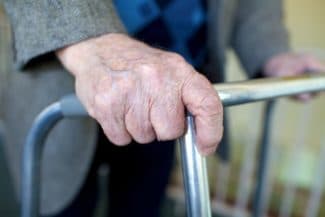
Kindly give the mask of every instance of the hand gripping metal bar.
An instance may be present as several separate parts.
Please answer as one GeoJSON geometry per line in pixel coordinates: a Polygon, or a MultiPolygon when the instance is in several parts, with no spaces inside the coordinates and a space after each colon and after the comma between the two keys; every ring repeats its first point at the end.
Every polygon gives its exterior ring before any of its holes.
{"type": "MultiPolygon", "coordinates": [[[[72,95],[64,98],[46,108],[35,120],[30,130],[24,145],[22,175],[22,202],[21,217],[37,217],[39,212],[40,178],[41,156],[43,148],[43,144],[47,135],[57,122],[63,118],[85,116],[88,114],[76,97],[72,95]]],[[[325,76],[320,74],[309,74],[296,77],[290,77],[267,79],[259,79],[247,81],[214,85],[224,106],[236,105],[302,93],[324,91],[325,89],[325,76]]],[[[209,192],[205,158],[200,155],[196,147],[195,132],[195,126],[192,115],[187,114],[187,129],[185,134],[179,141],[181,145],[181,154],[187,210],[188,217],[210,217],[211,215],[209,192]]]]}

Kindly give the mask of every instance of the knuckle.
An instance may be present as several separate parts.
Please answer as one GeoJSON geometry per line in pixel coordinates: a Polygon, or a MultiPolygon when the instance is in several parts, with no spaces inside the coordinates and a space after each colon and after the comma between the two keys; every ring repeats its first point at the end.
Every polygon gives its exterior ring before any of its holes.
{"type": "Polygon", "coordinates": [[[135,88],[136,84],[136,81],[134,77],[132,76],[129,76],[125,77],[121,77],[116,79],[115,89],[114,93],[118,94],[120,96],[124,96],[131,92],[135,88]]]}
{"type": "Polygon", "coordinates": [[[146,144],[151,142],[155,140],[155,136],[151,134],[143,134],[140,136],[133,136],[133,138],[137,143],[142,144],[146,144]]]}
{"type": "Polygon", "coordinates": [[[221,103],[218,97],[213,95],[208,94],[208,95],[203,96],[199,104],[201,105],[201,109],[206,113],[208,113],[212,115],[222,115],[223,113],[223,108],[221,103]]]}
{"type": "Polygon", "coordinates": [[[96,87],[93,88],[95,88],[97,92],[104,92],[108,91],[110,86],[111,86],[112,82],[112,78],[109,76],[104,76],[99,79],[98,80],[96,83],[96,87]]]}
{"type": "Polygon", "coordinates": [[[151,126],[147,125],[139,125],[131,134],[134,140],[141,144],[145,144],[150,142],[154,140],[155,139],[155,135],[151,126]]]}
{"type": "MultiPolygon", "coordinates": [[[[193,75],[194,79],[196,79],[203,85],[201,86],[210,87],[211,85],[211,84],[209,80],[203,75],[199,73],[194,73],[193,75]]],[[[213,91],[214,93],[214,90],[213,91]]]]}
{"type": "Polygon", "coordinates": [[[108,100],[108,96],[107,95],[102,93],[99,93],[95,95],[94,100],[94,107],[93,112],[95,116],[101,116],[107,113],[108,109],[109,109],[110,105],[112,102],[112,100],[108,100]]]}
{"type": "Polygon", "coordinates": [[[150,75],[159,73],[159,69],[156,64],[150,63],[144,63],[137,65],[135,68],[135,70],[141,73],[148,74],[150,75]]]}
{"type": "Polygon", "coordinates": [[[180,55],[176,53],[170,52],[166,52],[163,57],[164,57],[165,60],[169,62],[176,63],[184,63],[186,62],[184,58],[180,55]]]}
{"type": "Polygon", "coordinates": [[[129,144],[132,140],[132,138],[128,135],[126,133],[120,132],[115,132],[110,129],[111,128],[105,127],[107,128],[103,128],[103,130],[107,138],[114,144],[118,146],[125,146],[129,144]]]}
{"type": "Polygon", "coordinates": [[[106,105],[106,101],[104,96],[102,95],[104,94],[97,93],[94,98],[94,105],[98,108],[100,108],[106,105]]]}
{"type": "Polygon", "coordinates": [[[163,70],[164,65],[163,67],[161,64],[149,63],[138,65],[136,70],[141,76],[141,80],[145,83],[149,83],[153,86],[157,87],[157,88],[161,86],[164,79],[164,77],[163,73],[161,73],[163,70]]]}
{"type": "Polygon", "coordinates": [[[184,134],[184,126],[178,125],[179,126],[170,127],[162,129],[158,129],[157,132],[157,139],[163,141],[173,140],[178,138],[184,134]]]}
{"type": "Polygon", "coordinates": [[[110,141],[117,146],[125,146],[131,143],[132,140],[129,136],[129,138],[125,137],[123,138],[109,138],[110,141]]]}
{"type": "Polygon", "coordinates": [[[96,113],[94,108],[92,107],[90,107],[87,112],[88,112],[89,116],[93,118],[96,118],[96,113]]]}
{"type": "MultiPolygon", "coordinates": [[[[205,93],[205,95],[211,95],[211,93],[215,93],[215,92],[211,86],[211,84],[208,80],[207,78],[206,78],[202,75],[201,74],[194,71],[193,72],[195,73],[191,73],[187,75],[186,81],[185,85],[189,88],[196,88],[198,91],[199,89],[202,96],[202,93],[205,93]]],[[[203,96],[199,97],[201,98],[203,96]]]]}
{"type": "Polygon", "coordinates": [[[159,134],[157,134],[157,139],[160,141],[167,141],[172,140],[177,138],[175,137],[169,132],[159,132],[159,134]]]}
{"type": "MultiPolygon", "coordinates": [[[[147,116],[145,111],[141,111],[145,113],[140,113],[135,111],[133,107],[126,112],[125,119],[126,128],[134,140],[141,144],[149,143],[155,139],[155,134],[153,130],[152,126],[148,119],[144,118],[143,117],[147,116]]],[[[143,108],[141,108],[145,110],[147,109],[143,108]]]]}
{"type": "Polygon", "coordinates": [[[174,67],[176,67],[180,69],[180,71],[191,71],[192,68],[182,56],[176,53],[169,52],[169,53],[164,54],[164,60],[174,67]]]}

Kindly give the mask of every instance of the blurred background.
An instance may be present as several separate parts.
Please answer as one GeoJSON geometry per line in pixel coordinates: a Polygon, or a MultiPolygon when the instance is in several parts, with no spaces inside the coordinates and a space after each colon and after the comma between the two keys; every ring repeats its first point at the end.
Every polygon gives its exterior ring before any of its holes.
{"type": "MultiPolygon", "coordinates": [[[[324,94],[307,105],[286,99],[280,99],[275,104],[269,132],[271,136],[270,163],[267,188],[265,197],[264,206],[268,216],[325,216],[325,200],[322,196],[323,188],[325,184],[325,171],[321,168],[325,163],[325,101],[324,94]]],[[[213,202],[213,210],[216,216],[249,216],[252,206],[253,195],[256,184],[256,168],[259,163],[256,157],[259,151],[263,112],[266,103],[256,103],[248,105],[228,108],[230,125],[231,162],[222,162],[213,156],[208,160],[211,195],[213,202]]],[[[286,21],[291,37],[291,44],[294,50],[301,52],[309,52],[325,60],[325,0],[285,0],[286,21]]],[[[18,207],[15,201],[10,178],[4,159],[4,154],[0,143],[0,216],[13,217],[18,216],[18,207]]],[[[177,164],[168,192],[168,197],[163,210],[164,215],[169,217],[184,216],[185,213],[181,174],[177,164]]],[[[4,53],[5,47],[9,46],[8,41],[10,30],[3,9],[0,4],[0,74],[8,73],[8,54],[4,53]]],[[[227,72],[227,81],[244,80],[245,76],[233,53],[229,51],[229,58],[227,72]]],[[[97,216],[101,215],[105,202],[99,204],[97,216]]],[[[103,169],[100,174],[104,176],[107,170],[103,169]]],[[[108,200],[103,195],[102,200],[108,200]]]]}

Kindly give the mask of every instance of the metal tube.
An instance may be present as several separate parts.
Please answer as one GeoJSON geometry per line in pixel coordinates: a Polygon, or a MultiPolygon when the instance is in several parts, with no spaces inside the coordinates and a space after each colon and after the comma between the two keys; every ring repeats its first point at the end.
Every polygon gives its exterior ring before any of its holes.
{"type": "Polygon", "coordinates": [[[264,120],[265,118],[262,128],[261,136],[260,140],[259,145],[260,150],[258,155],[256,176],[256,188],[254,193],[253,202],[253,212],[252,216],[257,217],[264,216],[264,214],[266,203],[266,199],[269,182],[268,182],[270,174],[270,158],[271,146],[270,142],[271,134],[271,120],[273,117],[275,105],[275,101],[270,101],[265,105],[264,120]]]}
{"type": "Polygon", "coordinates": [[[24,145],[23,156],[22,175],[21,204],[22,202],[21,213],[21,217],[35,217],[39,216],[40,187],[41,157],[45,140],[48,134],[58,121],[63,118],[60,105],[59,103],[55,103],[48,107],[41,113],[38,116],[35,120],[28,134],[26,141],[24,145]]]}
{"type": "Polygon", "coordinates": [[[179,139],[181,154],[182,170],[183,176],[183,180],[185,191],[186,198],[187,216],[192,217],[211,217],[211,212],[209,190],[207,173],[206,164],[206,159],[200,155],[197,149],[196,142],[194,122],[192,115],[188,114],[186,118],[187,122],[187,129],[185,135],[179,139]]]}
{"type": "Polygon", "coordinates": [[[214,85],[215,90],[217,91],[222,102],[224,106],[229,106],[236,105],[258,101],[271,99],[279,97],[291,95],[295,95],[301,93],[322,91],[325,90],[325,76],[320,74],[305,74],[305,75],[290,77],[271,78],[248,80],[250,81],[237,82],[218,84],[214,85]]]}

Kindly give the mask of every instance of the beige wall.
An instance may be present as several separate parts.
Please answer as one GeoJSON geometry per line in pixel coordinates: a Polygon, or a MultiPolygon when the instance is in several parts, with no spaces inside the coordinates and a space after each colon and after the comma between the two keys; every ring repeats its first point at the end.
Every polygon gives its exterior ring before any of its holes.
{"type": "Polygon", "coordinates": [[[291,34],[291,39],[293,47],[316,47],[325,49],[325,0],[286,0],[285,2],[286,14],[287,12],[286,21],[287,25],[291,34]]]}

